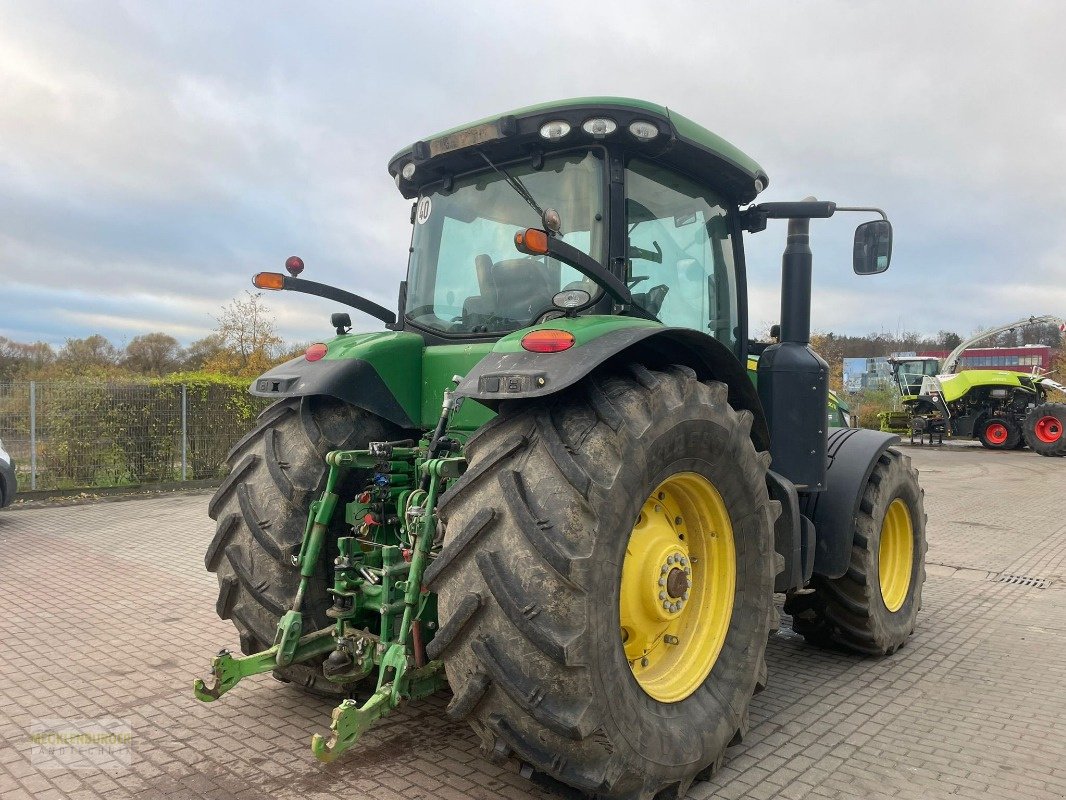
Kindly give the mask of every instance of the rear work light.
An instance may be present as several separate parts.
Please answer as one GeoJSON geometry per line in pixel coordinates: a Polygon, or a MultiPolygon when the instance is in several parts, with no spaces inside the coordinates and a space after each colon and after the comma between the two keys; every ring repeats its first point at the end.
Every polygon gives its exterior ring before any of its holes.
{"type": "Polygon", "coordinates": [[[548,236],[545,231],[531,228],[524,231],[520,231],[515,234],[514,240],[516,248],[522,252],[537,255],[547,254],[549,249],[548,236]]]}
{"type": "Polygon", "coordinates": [[[305,359],[310,362],[317,361],[321,359],[327,354],[328,350],[327,346],[322,343],[315,343],[308,347],[305,352],[305,359]]]}
{"type": "Polygon", "coordinates": [[[541,128],[539,132],[541,137],[552,142],[558,141],[570,133],[571,127],[569,123],[564,120],[556,120],[545,123],[541,128]]]}
{"type": "Polygon", "coordinates": [[[575,337],[567,331],[552,329],[544,329],[531,332],[522,338],[521,345],[527,351],[537,353],[555,353],[564,351],[572,347],[575,342],[575,337]]]}
{"type": "Polygon", "coordinates": [[[253,278],[253,284],[258,288],[272,290],[281,290],[285,288],[285,276],[279,273],[267,272],[262,272],[256,274],[253,278]]]}

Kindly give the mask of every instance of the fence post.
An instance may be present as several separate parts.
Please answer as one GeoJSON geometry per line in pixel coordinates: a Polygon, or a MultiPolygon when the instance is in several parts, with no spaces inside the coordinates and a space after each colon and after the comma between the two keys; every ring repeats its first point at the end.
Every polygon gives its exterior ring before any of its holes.
{"type": "Polygon", "coordinates": [[[37,482],[37,457],[36,434],[36,382],[32,380],[29,383],[30,425],[30,452],[31,490],[35,490],[37,482]]]}
{"type": "Polygon", "coordinates": [[[181,481],[187,480],[187,388],[185,384],[181,384],[181,391],[181,481]]]}

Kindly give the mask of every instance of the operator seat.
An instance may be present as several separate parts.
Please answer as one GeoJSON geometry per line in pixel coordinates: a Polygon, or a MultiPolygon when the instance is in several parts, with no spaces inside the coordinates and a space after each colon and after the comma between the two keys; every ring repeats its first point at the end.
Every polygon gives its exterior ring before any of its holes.
{"type": "MultiPolygon", "coordinates": [[[[541,262],[532,258],[520,258],[504,260],[494,264],[488,255],[482,254],[474,259],[481,296],[468,298],[464,305],[464,315],[475,314],[486,319],[491,316],[505,320],[528,321],[534,314],[551,307],[553,297],[558,290],[554,288],[550,270],[541,262]]],[[[559,284],[556,276],[554,285],[559,284]]]]}

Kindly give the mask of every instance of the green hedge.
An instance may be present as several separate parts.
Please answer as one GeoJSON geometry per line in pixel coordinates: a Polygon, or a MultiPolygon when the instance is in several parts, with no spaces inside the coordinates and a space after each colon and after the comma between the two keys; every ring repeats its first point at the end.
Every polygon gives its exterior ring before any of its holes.
{"type": "Polygon", "coordinates": [[[156,483],[181,479],[182,386],[186,388],[187,479],[198,480],[224,476],[225,456],[231,446],[254,425],[256,417],[270,403],[247,394],[247,380],[217,374],[187,373],[134,382],[37,382],[38,488],[156,483]]]}

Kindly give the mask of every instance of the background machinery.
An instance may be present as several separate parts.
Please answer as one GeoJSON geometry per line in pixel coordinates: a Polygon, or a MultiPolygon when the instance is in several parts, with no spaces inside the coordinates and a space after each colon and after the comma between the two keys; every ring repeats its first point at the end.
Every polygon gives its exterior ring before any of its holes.
{"type": "Polygon", "coordinates": [[[985,448],[1003,450],[1028,446],[1036,452],[1048,456],[1066,456],[1066,403],[1048,401],[1066,395],[1066,387],[1046,376],[1025,374],[1008,370],[959,370],[964,352],[1001,333],[1036,324],[1054,324],[1066,331],[1066,322],[1054,316],[1034,316],[984,331],[960,343],[941,364],[931,357],[898,357],[889,359],[896,384],[900,391],[902,411],[881,413],[882,431],[908,430],[913,434],[937,437],[949,436],[978,439],[985,448]]]}
{"type": "MultiPolygon", "coordinates": [[[[316,293],[383,321],[385,330],[354,335],[348,313],[333,314],[337,336],[254,380],[252,393],[278,399],[230,455],[230,473],[209,504],[218,528],[204,559],[219,581],[218,613],[236,624],[244,656],[222,651],[194,690],[199,700],[214,701],[247,676],[265,672],[339,699],[328,735],[312,738],[313,753],[330,762],[396,706],[451,685],[450,717],[471,723],[489,759],[517,758],[526,773],[608,798],[678,796],[721,763],[726,746],[745,736],[749,698],[766,683],[765,646],[776,616],[772,595],[784,592],[795,630],[815,644],[883,656],[903,645],[914,628],[924,579],[925,514],[916,472],[887,433],[827,426],[828,367],[809,347],[812,256],[807,227],[844,209],[814,200],[750,204],[769,182],[760,165],[710,131],[659,105],[618,98],[587,98],[528,107],[420,140],[393,157],[388,168],[403,196],[413,201],[410,262],[396,313],[346,291],[297,277],[303,262],[289,259],[289,274],[260,273],[257,287],[316,293]],[[782,270],[781,340],[762,351],[755,382],[744,368],[748,346],[743,238],[775,219],[789,220],[782,270]]],[[[861,275],[888,269],[892,227],[879,218],[856,230],[854,268],[861,275]]]]}

